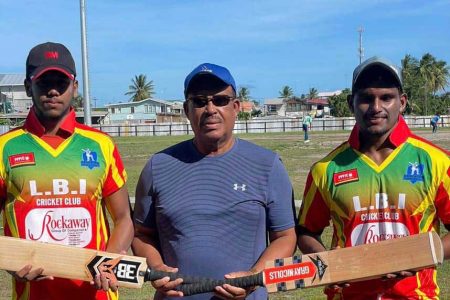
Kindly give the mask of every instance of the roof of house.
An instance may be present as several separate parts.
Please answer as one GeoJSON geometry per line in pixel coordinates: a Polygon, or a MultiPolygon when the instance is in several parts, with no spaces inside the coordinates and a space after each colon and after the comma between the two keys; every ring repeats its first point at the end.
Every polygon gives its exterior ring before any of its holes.
{"type": "Polygon", "coordinates": [[[160,104],[172,106],[174,102],[170,102],[165,100],[148,98],[143,100],[134,102],[128,102],[120,103],[108,104],[104,106],[107,107],[123,107],[138,106],[147,103],[151,102],[155,102],[160,104]]]}
{"type": "Polygon", "coordinates": [[[308,99],[306,100],[306,104],[319,105],[327,105],[329,104],[328,99],[315,98],[313,99],[308,99]]]}
{"type": "Polygon", "coordinates": [[[253,102],[247,101],[241,101],[240,104],[240,110],[244,112],[251,112],[253,110],[254,104],[253,102]]]}
{"type": "Polygon", "coordinates": [[[24,81],[26,77],[24,74],[0,74],[0,86],[15,86],[19,85],[23,86],[24,85],[24,81]]]}
{"type": "Polygon", "coordinates": [[[264,105],[282,105],[283,103],[283,99],[281,98],[274,98],[270,99],[267,99],[264,101],[264,105]]]}
{"type": "Polygon", "coordinates": [[[340,95],[342,92],[342,90],[335,90],[337,91],[323,92],[319,92],[318,95],[319,98],[324,97],[328,97],[340,95]]]}

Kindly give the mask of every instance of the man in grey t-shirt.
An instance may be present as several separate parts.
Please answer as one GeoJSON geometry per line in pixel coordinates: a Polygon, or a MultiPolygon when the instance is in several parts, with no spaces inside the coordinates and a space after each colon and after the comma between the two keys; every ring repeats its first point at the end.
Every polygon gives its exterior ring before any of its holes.
{"type": "MultiPolygon", "coordinates": [[[[136,235],[133,244],[136,255],[145,256],[151,268],[167,271],[178,271],[183,274],[219,279],[244,276],[259,272],[263,269],[266,261],[293,255],[296,242],[292,189],[287,173],[277,154],[261,147],[234,137],[233,130],[240,104],[236,96],[236,85],[228,69],[217,65],[205,63],[194,69],[185,79],[185,98],[184,109],[194,133],[194,138],[177,144],[154,155],[145,166],[141,174],[136,191],[135,219],[136,235]],[[270,241],[267,246],[267,235],[270,241]]],[[[268,297],[265,288],[253,288],[243,289],[225,284],[216,287],[214,293],[195,295],[188,299],[263,299],[268,297]]],[[[171,281],[165,278],[151,283],[157,290],[156,300],[182,296],[176,289],[182,279],[171,281]]]]}

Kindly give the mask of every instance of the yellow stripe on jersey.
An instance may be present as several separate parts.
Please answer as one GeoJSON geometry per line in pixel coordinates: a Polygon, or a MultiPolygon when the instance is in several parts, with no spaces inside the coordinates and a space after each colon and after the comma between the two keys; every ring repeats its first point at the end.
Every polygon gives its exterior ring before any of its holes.
{"type": "MultiPolygon", "coordinates": [[[[101,148],[103,155],[107,161],[107,165],[111,167],[111,174],[113,179],[116,183],[118,187],[122,187],[125,183],[119,173],[113,154],[114,148],[114,144],[109,136],[92,131],[80,129],[81,128],[75,128],[75,132],[81,135],[91,139],[98,142],[101,146],[101,148]]],[[[109,167],[105,169],[104,179],[106,178],[109,167]]]]}
{"type": "Polygon", "coordinates": [[[377,173],[381,173],[385,168],[391,164],[391,163],[396,157],[403,147],[405,145],[403,144],[396,148],[395,148],[393,152],[379,165],[376,164],[371,158],[355,149],[353,149],[363,161],[377,173]]]}
{"type": "MultiPolygon", "coordinates": [[[[19,136],[25,134],[25,130],[19,129],[6,133],[0,137],[0,158],[3,158],[4,153],[3,153],[6,143],[19,136]]],[[[6,178],[6,169],[2,159],[0,162],[0,176],[2,179],[6,178]]]]}
{"type": "Polygon", "coordinates": [[[99,204],[100,205],[97,205],[96,213],[97,223],[98,224],[97,228],[96,237],[97,237],[96,241],[96,245],[97,249],[100,249],[101,245],[102,240],[103,241],[107,244],[109,239],[108,233],[106,225],[106,221],[104,217],[104,214],[103,205],[99,204]]]}
{"type": "MultiPolygon", "coordinates": [[[[437,189],[436,189],[442,182],[446,190],[450,190],[450,180],[448,176],[446,176],[449,165],[449,159],[447,155],[439,149],[427,143],[417,139],[410,137],[407,142],[416,147],[423,150],[431,157],[430,161],[432,165],[431,176],[432,182],[429,187],[428,192],[425,198],[413,213],[412,215],[422,214],[431,207],[434,207],[434,201],[436,197],[437,189]]],[[[435,214],[424,214],[424,216],[429,216],[425,223],[422,222],[420,223],[425,225],[420,228],[427,231],[430,226],[434,221],[435,214]]]]}
{"type": "Polygon", "coordinates": [[[17,225],[17,220],[14,207],[14,201],[10,202],[7,202],[5,206],[4,215],[8,224],[10,230],[13,237],[15,237],[19,238],[18,226],[17,225]]]}
{"type": "MultiPolygon", "coordinates": [[[[319,187],[319,190],[326,191],[326,195],[322,194],[322,196],[325,201],[327,206],[330,207],[332,202],[331,196],[328,190],[328,183],[326,175],[327,173],[326,171],[328,167],[330,162],[338,155],[350,147],[348,143],[344,143],[335,149],[324,158],[315,164],[313,166],[311,170],[312,179],[313,179],[315,187],[319,187]],[[324,177],[322,178],[321,173],[324,177]]],[[[310,196],[314,197],[315,192],[310,196]]]]}
{"type": "Polygon", "coordinates": [[[59,156],[67,147],[70,143],[73,138],[73,135],[72,135],[63,141],[56,149],[52,147],[46,142],[42,139],[35,135],[31,133],[29,133],[34,140],[44,149],[51,155],[55,157],[59,156]]]}

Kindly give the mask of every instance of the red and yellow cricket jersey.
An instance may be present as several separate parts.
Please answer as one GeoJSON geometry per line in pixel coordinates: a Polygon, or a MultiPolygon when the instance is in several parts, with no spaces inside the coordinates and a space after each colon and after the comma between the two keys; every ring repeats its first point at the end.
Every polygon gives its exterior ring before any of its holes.
{"type": "MultiPolygon", "coordinates": [[[[60,129],[66,134],[65,140],[54,149],[43,140],[43,130],[32,109],[24,126],[0,136],[0,203],[3,203],[3,219],[5,235],[36,241],[102,250],[106,249],[109,233],[109,228],[105,213],[105,204],[102,198],[109,196],[118,190],[125,184],[126,174],[118,151],[110,137],[99,131],[76,122],[73,109],[67,116],[60,129]]],[[[13,281],[13,299],[115,299],[119,296],[115,293],[98,291],[87,282],[77,281],[55,278],[55,281],[24,282],[13,281]]],[[[64,260],[63,256],[54,259],[64,260]]]]}
{"type": "MultiPolygon", "coordinates": [[[[370,158],[358,151],[359,147],[358,126],[354,128],[348,141],[338,147],[322,160],[313,165],[308,176],[302,205],[299,215],[299,225],[313,232],[319,233],[333,221],[333,235],[332,246],[349,247],[431,231],[439,231],[439,219],[445,224],[450,224],[450,202],[449,198],[450,182],[449,175],[450,171],[449,157],[447,152],[412,134],[401,116],[397,125],[390,136],[390,142],[397,147],[381,165],[376,165],[370,158]]],[[[438,297],[439,291],[436,281],[436,272],[433,268],[418,272],[416,276],[400,280],[392,280],[386,281],[376,280],[354,283],[348,288],[343,289],[343,296],[352,299],[384,299],[382,298],[434,299],[438,297]]],[[[342,295],[328,289],[329,299],[341,299],[342,295]]],[[[385,258],[389,260],[389,252],[385,258]]]]}

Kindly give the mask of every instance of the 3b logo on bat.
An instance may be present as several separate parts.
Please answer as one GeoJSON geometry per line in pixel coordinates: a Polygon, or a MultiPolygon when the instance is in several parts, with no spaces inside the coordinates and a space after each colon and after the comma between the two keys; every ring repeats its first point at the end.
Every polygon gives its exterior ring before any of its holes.
{"type": "Polygon", "coordinates": [[[93,278],[98,274],[102,274],[104,275],[113,282],[121,282],[138,283],[138,274],[139,268],[141,264],[140,262],[125,260],[120,257],[113,259],[112,258],[98,255],[93,258],[87,265],[87,269],[93,278]]]}

